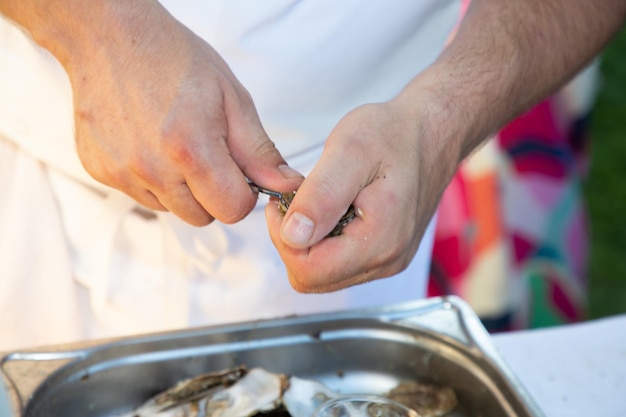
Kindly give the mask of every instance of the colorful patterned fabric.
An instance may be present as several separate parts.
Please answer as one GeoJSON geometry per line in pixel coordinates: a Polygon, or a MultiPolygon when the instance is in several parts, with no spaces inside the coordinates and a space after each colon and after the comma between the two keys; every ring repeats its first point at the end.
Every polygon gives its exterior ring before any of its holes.
{"type": "Polygon", "coordinates": [[[575,113],[563,94],[547,100],[514,121],[463,163],[444,194],[440,206],[434,246],[429,295],[456,294],[467,300],[491,331],[547,326],[582,320],[586,314],[587,223],[580,183],[586,172],[586,112],[575,113]]]}

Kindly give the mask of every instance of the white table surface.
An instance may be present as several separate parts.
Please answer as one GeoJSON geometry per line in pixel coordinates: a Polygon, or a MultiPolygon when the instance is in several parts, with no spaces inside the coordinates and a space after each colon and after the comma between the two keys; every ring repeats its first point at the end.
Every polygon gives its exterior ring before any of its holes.
{"type": "MultiPolygon", "coordinates": [[[[518,377],[547,417],[626,417],[626,314],[614,317],[578,324],[545,329],[506,333],[494,336],[494,343],[513,371],[518,377]]],[[[9,417],[4,390],[0,378],[0,417],[9,417]]]]}
{"type": "Polygon", "coordinates": [[[510,333],[494,336],[494,342],[500,352],[547,417],[626,417],[626,314],[614,317],[573,325],[537,330],[510,333]]]}

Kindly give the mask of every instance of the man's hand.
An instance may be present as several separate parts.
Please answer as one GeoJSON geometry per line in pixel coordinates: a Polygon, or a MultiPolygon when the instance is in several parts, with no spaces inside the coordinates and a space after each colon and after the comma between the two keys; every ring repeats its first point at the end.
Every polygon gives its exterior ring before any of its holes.
{"type": "Polygon", "coordinates": [[[286,265],[294,289],[304,292],[330,291],[394,274],[402,270],[414,255],[427,224],[434,212],[441,195],[461,160],[510,120],[556,90],[574,75],[596,55],[626,19],[626,3],[622,0],[580,0],[526,1],[472,0],[471,5],[453,41],[432,66],[414,78],[395,99],[387,103],[363,106],[349,113],[332,132],[320,161],[299,189],[284,220],[270,204],[266,211],[270,234],[286,265]],[[353,200],[360,215],[345,228],[341,236],[323,239],[353,200]]]}
{"type": "Polygon", "coordinates": [[[423,137],[424,127],[411,117],[407,106],[397,100],[386,103],[361,106],[351,112],[340,121],[329,137],[321,159],[299,189],[283,220],[275,205],[269,204],[265,210],[271,237],[286,265],[291,284],[297,290],[303,292],[322,292],[331,291],[398,273],[407,266],[417,251],[422,236],[436,208],[441,192],[449,180],[456,164],[448,161],[457,161],[454,149],[438,150],[436,142],[423,137]],[[325,238],[352,202],[358,216],[345,227],[340,236],[325,238]]]}
{"type": "MultiPolygon", "coordinates": [[[[237,222],[255,206],[256,197],[247,184],[245,177],[265,186],[284,191],[298,187],[303,177],[289,169],[262,127],[250,96],[215,50],[178,22],[154,0],[89,2],[66,0],[56,0],[44,18],[45,10],[17,21],[32,31],[34,38],[53,53],[67,70],[73,88],[77,149],[84,167],[95,179],[126,193],[145,206],[155,210],[169,210],[191,224],[204,226],[216,218],[225,223],[237,222]]],[[[27,5],[20,4],[23,13],[27,5]]]]}

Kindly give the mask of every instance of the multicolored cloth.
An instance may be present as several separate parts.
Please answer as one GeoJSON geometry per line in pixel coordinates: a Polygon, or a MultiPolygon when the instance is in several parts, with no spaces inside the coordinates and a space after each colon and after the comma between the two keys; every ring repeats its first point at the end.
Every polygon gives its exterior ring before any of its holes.
{"type": "Polygon", "coordinates": [[[547,326],[578,321],[585,317],[586,303],[586,275],[588,256],[586,210],[581,190],[581,182],[586,172],[587,133],[586,128],[595,77],[594,68],[590,67],[569,89],[545,101],[511,123],[479,150],[464,162],[444,194],[439,210],[428,295],[456,294],[467,300],[491,331],[547,326]]]}

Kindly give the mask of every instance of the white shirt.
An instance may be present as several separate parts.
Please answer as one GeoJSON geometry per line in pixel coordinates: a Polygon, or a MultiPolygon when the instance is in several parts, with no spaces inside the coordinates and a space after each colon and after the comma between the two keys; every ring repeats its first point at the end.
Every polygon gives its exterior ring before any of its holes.
{"type": "MultiPolygon", "coordinates": [[[[216,222],[205,228],[193,228],[169,213],[158,213],[154,219],[141,215],[134,200],[95,181],[83,169],[74,148],[72,94],[67,76],[56,60],[6,20],[0,19],[0,189],[3,195],[0,204],[0,350],[219,323],[386,304],[424,296],[432,238],[432,224],[413,263],[398,276],[326,295],[299,295],[289,285],[283,265],[267,234],[262,201],[242,223],[226,226],[216,222]]],[[[390,99],[416,74],[437,58],[459,16],[459,0],[334,1],[324,0],[214,1],[168,0],[162,2],[174,16],[210,43],[223,57],[252,96],[266,131],[292,166],[306,174],[319,157],[324,140],[342,116],[357,105],[390,99]]]]}

